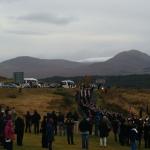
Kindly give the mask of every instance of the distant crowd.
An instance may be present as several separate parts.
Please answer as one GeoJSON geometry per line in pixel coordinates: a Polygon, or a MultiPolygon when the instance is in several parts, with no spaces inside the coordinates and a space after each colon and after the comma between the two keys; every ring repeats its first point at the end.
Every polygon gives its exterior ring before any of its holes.
{"type": "Polygon", "coordinates": [[[0,145],[4,147],[7,150],[13,150],[13,143],[16,137],[16,142],[18,146],[23,146],[23,142],[24,132],[27,132],[33,134],[41,134],[41,147],[49,150],[53,150],[53,142],[56,136],[66,136],[67,143],[73,145],[77,143],[74,138],[74,134],[80,132],[81,136],[81,141],[82,145],[81,146],[83,150],[89,150],[89,136],[95,136],[100,139],[98,145],[101,147],[107,147],[108,143],[107,139],[110,134],[110,131],[112,131],[114,136],[114,142],[116,142],[122,146],[130,146],[132,150],[136,150],[141,147],[141,142],[144,138],[144,147],[148,149],[150,148],[150,120],[149,116],[143,117],[142,116],[138,117],[133,115],[124,116],[123,114],[106,110],[96,107],[96,101],[93,97],[94,93],[94,88],[88,88],[82,87],[76,94],[75,98],[77,102],[78,106],[78,112],[69,112],[65,113],[52,111],[53,112],[48,112],[41,120],[41,115],[36,110],[33,112],[27,112],[22,117],[17,115],[15,108],[11,108],[4,106],[0,106],[0,145]]]}

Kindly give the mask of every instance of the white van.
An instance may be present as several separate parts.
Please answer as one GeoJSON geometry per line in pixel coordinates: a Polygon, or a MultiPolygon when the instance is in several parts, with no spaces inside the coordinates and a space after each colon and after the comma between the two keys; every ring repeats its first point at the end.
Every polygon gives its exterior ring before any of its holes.
{"type": "Polygon", "coordinates": [[[24,82],[23,87],[25,87],[29,88],[30,86],[30,88],[34,87],[38,88],[36,87],[41,87],[41,85],[39,84],[37,79],[33,78],[24,78],[24,82]]]}
{"type": "Polygon", "coordinates": [[[75,88],[76,86],[74,81],[70,80],[65,80],[61,81],[61,86],[64,88],[75,88]]]}

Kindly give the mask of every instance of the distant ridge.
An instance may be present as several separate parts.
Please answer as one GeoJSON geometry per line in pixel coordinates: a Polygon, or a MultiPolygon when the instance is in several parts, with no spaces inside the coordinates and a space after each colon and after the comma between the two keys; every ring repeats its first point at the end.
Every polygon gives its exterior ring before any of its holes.
{"type": "Polygon", "coordinates": [[[8,60],[1,63],[0,64],[0,74],[1,76],[12,77],[13,72],[20,71],[21,71],[25,72],[25,76],[28,77],[44,78],[48,77],[57,76],[71,76],[92,75],[120,75],[141,74],[150,74],[150,56],[140,51],[136,50],[128,50],[130,51],[125,51],[120,53],[108,60],[104,62],[90,63],[78,62],[59,59],[41,59],[32,57],[24,56],[19,57],[8,60]]]}

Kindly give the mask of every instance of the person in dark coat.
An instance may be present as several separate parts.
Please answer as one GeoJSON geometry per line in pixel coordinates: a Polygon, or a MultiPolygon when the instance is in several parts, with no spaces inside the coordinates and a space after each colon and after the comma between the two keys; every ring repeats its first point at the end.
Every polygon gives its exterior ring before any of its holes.
{"type": "Polygon", "coordinates": [[[47,123],[47,118],[48,117],[44,116],[41,124],[41,128],[42,138],[42,148],[48,148],[47,139],[46,133],[47,123]]]}
{"type": "Polygon", "coordinates": [[[115,140],[116,143],[118,139],[118,133],[119,125],[119,121],[115,116],[112,122],[112,126],[115,140]]]}
{"type": "Polygon", "coordinates": [[[62,136],[65,134],[64,127],[64,115],[60,112],[59,111],[58,120],[58,125],[59,135],[62,136]]]}
{"type": "Polygon", "coordinates": [[[24,121],[21,117],[17,117],[16,121],[15,122],[15,132],[17,136],[17,144],[18,146],[22,146],[22,143],[24,134],[24,130],[25,126],[24,121]]]}
{"type": "Polygon", "coordinates": [[[137,150],[137,144],[138,136],[138,132],[135,125],[134,124],[129,133],[130,144],[131,146],[131,150],[137,150]]]}
{"type": "Polygon", "coordinates": [[[144,136],[145,148],[150,148],[150,123],[148,119],[147,119],[144,125],[144,136]]]}
{"type": "Polygon", "coordinates": [[[122,119],[120,123],[120,127],[119,138],[119,142],[123,147],[125,145],[126,133],[125,119],[122,119]]]}
{"type": "Polygon", "coordinates": [[[32,116],[31,116],[29,111],[28,110],[25,116],[25,123],[26,127],[25,128],[25,132],[28,132],[28,130],[30,134],[31,132],[31,126],[32,120],[32,116]]]}
{"type": "Polygon", "coordinates": [[[109,134],[109,132],[111,128],[110,123],[107,117],[105,116],[104,115],[102,121],[100,121],[99,129],[100,133],[100,146],[102,146],[106,147],[107,145],[107,138],[109,134]]]}
{"type": "Polygon", "coordinates": [[[48,118],[46,129],[46,133],[48,145],[48,150],[52,150],[52,144],[54,140],[54,127],[52,118],[48,118]]]}
{"type": "Polygon", "coordinates": [[[57,121],[58,119],[56,114],[54,110],[52,113],[52,118],[54,122],[54,132],[56,136],[57,134],[57,121]]]}
{"type": "Polygon", "coordinates": [[[139,147],[141,147],[141,143],[143,134],[143,120],[141,119],[140,118],[137,124],[138,135],[139,147]]]}
{"type": "Polygon", "coordinates": [[[85,116],[82,121],[81,119],[81,122],[79,124],[79,129],[81,133],[82,139],[82,149],[88,150],[89,144],[89,134],[90,124],[88,120],[88,118],[87,120],[85,116]]]}
{"type": "Polygon", "coordinates": [[[65,122],[67,134],[67,138],[68,144],[74,144],[73,136],[74,130],[74,122],[71,118],[67,118],[66,122],[65,122]]]}
{"type": "Polygon", "coordinates": [[[35,134],[39,133],[39,125],[41,117],[39,113],[35,110],[33,116],[32,115],[32,120],[34,127],[34,132],[35,134]]]}

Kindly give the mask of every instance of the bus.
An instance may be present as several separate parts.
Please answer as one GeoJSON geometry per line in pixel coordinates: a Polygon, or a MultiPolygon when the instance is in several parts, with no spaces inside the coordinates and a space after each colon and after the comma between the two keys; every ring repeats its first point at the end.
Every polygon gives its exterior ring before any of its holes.
{"type": "Polygon", "coordinates": [[[70,80],[65,80],[61,81],[61,86],[64,88],[75,88],[76,86],[74,81],[70,80]]]}

